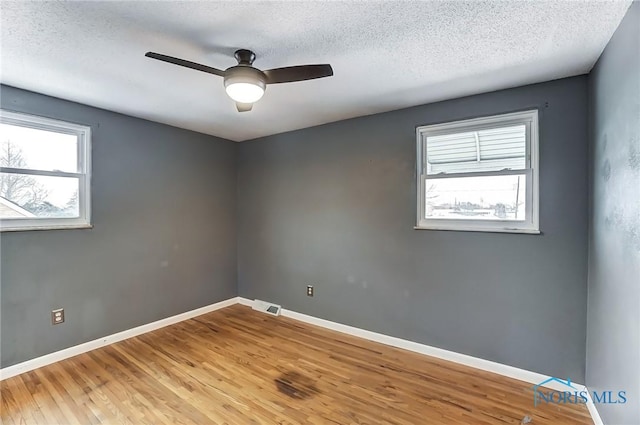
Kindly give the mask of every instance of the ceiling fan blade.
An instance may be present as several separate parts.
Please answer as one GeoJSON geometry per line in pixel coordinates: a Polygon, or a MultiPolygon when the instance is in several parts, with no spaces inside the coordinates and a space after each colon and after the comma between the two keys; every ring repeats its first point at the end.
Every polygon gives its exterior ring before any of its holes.
{"type": "Polygon", "coordinates": [[[220,76],[224,76],[224,71],[211,67],[185,60],[161,54],[152,52],[148,52],[144,55],[147,57],[166,62],[185,67],[208,73],[220,76]]]}
{"type": "Polygon", "coordinates": [[[308,80],[326,77],[333,76],[333,70],[330,64],[319,64],[317,65],[307,65],[278,68],[263,71],[267,78],[267,84],[272,84],[292,82],[308,80]]]}
{"type": "Polygon", "coordinates": [[[246,112],[251,111],[253,104],[249,103],[244,103],[236,102],[236,105],[238,112],[246,112]]]}

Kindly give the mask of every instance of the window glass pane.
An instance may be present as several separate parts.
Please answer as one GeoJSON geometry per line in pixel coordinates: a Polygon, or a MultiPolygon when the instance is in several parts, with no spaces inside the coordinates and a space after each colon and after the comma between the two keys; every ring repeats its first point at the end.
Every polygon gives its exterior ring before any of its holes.
{"type": "Polygon", "coordinates": [[[435,179],[426,179],[426,198],[425,218],[429,219],[492,220],[506,220],[525,221],[526,175],[504,175],[500,176],[462,177],[435,179]]]}
{"type": "Polygon", "coordinates": [[[457,133],[437,136],[427,136],[426,141],[427,163],[427,175],[457,173],[495,171],[506,169],[526,169],[526,125],[516,125],[461,133],[457,133]]]}
{"type": "Polygon", "coordinates": [[[49,131],[40,130],[3,123],[0,123],[0,167],[4,167],[53,171],[78,172],[77,136],[49,131]]]}
{"type": "Polygon", "coordinates": [[[78,200],[79,186],[79,178],[71,177],[55,177],[8,173],[0,173],[0,218],[43,218],[47,217],[56,218],[79,217],[79,204],[78,200]]]}

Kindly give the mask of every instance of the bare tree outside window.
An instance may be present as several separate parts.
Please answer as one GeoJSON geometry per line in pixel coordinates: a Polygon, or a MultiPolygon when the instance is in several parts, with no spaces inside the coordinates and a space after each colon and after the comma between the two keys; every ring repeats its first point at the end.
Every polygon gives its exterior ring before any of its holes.
{"type": "MultiPolygon", "coordinates": [[[[31,176],[22,174],[3,174],[0,177],[0,196],[1,196],[23,207],[27,205],[36,205],[43,202],[46,198],[48,194],[46,189],[41,185],[31,176]]],[[[4,140],[1,145],[0,156],[0,166],[10,168],[25,168],[27,164],[21,149],[9,140],[4,140]]]]}
{"type": "MultiPolygon", "coordinates": [[[[51,190],[31,175],[14,173],[0,173],[0,196],[39,217],[46,217],[53,216],[57,217],[74,216],[77,208],[77,190],[65,205],[55,205],[48,200],[51,190]]],[[[21,148],[9,139],[5,139],[0,144],[0,167],[19,169],[28,168],[27,161],[21,148]]]]}

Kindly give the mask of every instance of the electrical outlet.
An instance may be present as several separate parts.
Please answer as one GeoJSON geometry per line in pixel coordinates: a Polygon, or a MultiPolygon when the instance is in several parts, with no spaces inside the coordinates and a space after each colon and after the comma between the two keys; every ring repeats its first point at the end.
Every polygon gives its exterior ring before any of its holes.
{"type": "Polygon", "coordinates": [[[55,325],[63,323],[65,319],[64,316],[64,309],[55,309],[57,310],[52,310],[51,315],[52,325],[55,325]]]}
{"type": "Polygon", "coordinates": [[[313,297],[314,295],[314,287],[311,285],[307,285],[307,296],[313,297]]]}

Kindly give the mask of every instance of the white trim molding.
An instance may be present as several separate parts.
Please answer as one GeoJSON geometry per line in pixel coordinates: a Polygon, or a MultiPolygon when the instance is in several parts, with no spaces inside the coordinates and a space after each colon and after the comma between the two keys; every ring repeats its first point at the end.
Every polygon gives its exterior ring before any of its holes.
{"type": "Polygon", "coordinates": [[[237,296],[238,304],[245,306],[253,307],[254,300],[252,300],[242,297],[238,297],[237,296]]]}
{"type": "Polygon", "coordinates": [[[594,423],[594,425],[604,425],[604,423],[598,412],[595,404],[593,401],[591,394],[588,389],[588,387],[584,387],[587,394],[587,398],[588,400],[586,404],[587,407],[592,419],[594,423]]]}
{"type": "MultiPolygon", "coordinates": [[[[300,321],[372,341],[449,361],[523,381],[533,384],[542,382],[551,377],[550,376],[491,361],[431,346],[358,328],[322,319],[285,309],[282,309],[282,315],[300,321]]],[[[562,390],[566,388],[552,381],[547,388],[562,390]]]]}
{"type": "Polygon", "coordinates": [[[75,356],[127,339],[196,317],[204,314],[230,306],[239,303],[238,298],[234,297],[226,300],[156,321],[97,339],[39,357],[4,368],[0,370],[0,381],[75,356]]]}

